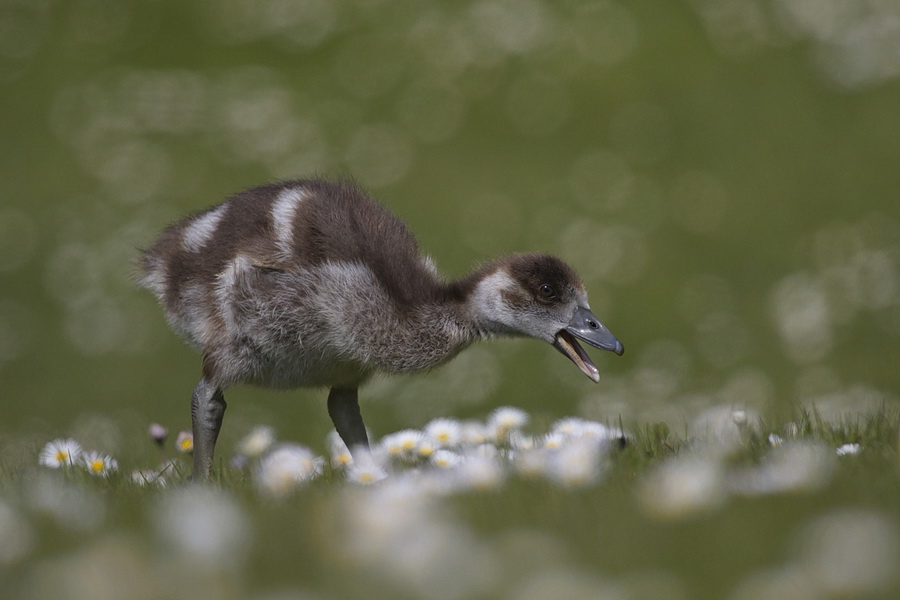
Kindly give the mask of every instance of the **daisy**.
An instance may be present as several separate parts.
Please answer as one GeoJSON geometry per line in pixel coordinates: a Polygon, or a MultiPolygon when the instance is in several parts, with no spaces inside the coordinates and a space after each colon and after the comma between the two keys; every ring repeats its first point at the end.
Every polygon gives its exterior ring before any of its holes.
{"type": "Polygon", "coordinates": [[[220,569],[224,574],[238,570],[251,545],[253,532],[249,512],[245,512],[238,501],[228,490],[196,485],[180,486],[157,498],[150,513],[157,536],[163,540],[167,549],[166,559],[175,564],[188,564],[188,568],[205,572],[210,569],[220,569]]]}
{"type": "Polygon", "coordinates": [[[477,446],[488,441],[488,434],[486,425],[478,421],[464,421],[460,427],[460,444],[468,446],[477,446]]]}
{"type": "Polygon", "coordinates": [[[557,450],[564,444],[566,437],[564,434],[558,431],[551,431],[542,438],[542,447],[548,450],[557,450]]]}
{"type": "Polygon", "coordinates": [[[271,427],[262,425],[254,428],[238,443],[238,451],[245,456],[252,459],[260,456],[270,449],[275,441],[275,436],[274,431],[271,427]]]}
{"type": "Polygon", "coordinates": [[[131,476],[131,481],[140,486],[156,485],[160,487],[166,487],[166,480],[161,474],[149,469],[133,470],[131,476]]]}
{"type": "Polygon", "coordinates": [[[519,430],[528,422],[529,416],[524,410],[514,407],[500,407],[493,411],[489,416],[487,424],[487,428],[493,440],[497,442],[503,442],[507,441],[511,432],[519,430]]]}
{"type": "Polygon", "coordinates": [[[420,441],[417,446],[416,451],[419,457],[427,459],[431,457],[435,452],[438,449],[434,441],[424,436],[420,441]]]}
{"type": "Polygon", "coordinates": [[[584,430],[585,420],[577,417],[568,417],[555,421],[551,426],[550,431],[565,437],[580,437],[584,430]]]}
{"type": "Polygon", "coordinates": [[[46,444],[41,451],[39,455],[39,463],[50,468],[58,468],[62,466],[71,466],[77,462],[82,452],[80,445],[74,439],[56,439],[46,444]]]}
{"type": "Polygon", "coordinates": [[[597,480],[601,473],[602,469],[600,448],[596,440],[585,438],[581,438],[570,441],[552,455],[549,462],[547,474],[554,480],[564,486],[572,488],[585,486],[597,480]]]}
{"type": "Polygon", "coordinates": [[[497,459],[480,456],[468,456],[458,467],[455,472],[458,476],[457,484],[463,488],[478,491],[486,491],[496,489],[503,483],[506,474],[502,465],[497,459]]]}
{"type": "Polygon", "coordinates": [[[466,455],[493,459],[500,457],[500,450],[494,444],[488,443],[483,443],[467,450],[466,455]]]}
{"type": "Polygon", "coordinates": [[[602,423],[596,421],[584,420],[582,426],[581,436],[587,438],[604,441],[619,439],[625,436],[622,431],[608,427],[602,423]]]}
{"type": "Polygon", "coordinates": [[[176,446],[179,451],[185,453],[189,453],[193,451],[193,434],[189,431],[184,430],[178,433],[176,440],[176,446]]]}
{"type": "Polygon", "coordinates": [[[534,449],[517,453],[512,464],[518,474],[530,479],[537,479],[547,475],[550,453],[545,445],[545,449],[534,449]]]}
{"type": "Polygon", "coordinates": [[[639,498],[650,513],[658,517],[672,519],[700,513],[713,509],[721,505],[727,498],[723,468],[716,460],[696,457],[678,457],[667,460],[645,475],[641,483],[639,498]]]}
{"type": "Polygon", "coordinates": [[[408,459],[414,456],[417,450],[419,444],[423,438],[423,434],[420,431],[412,429],[406,429],[387,435],[382,439],[381,444],[384,449],[391,458],[408,459]]]}
{"type": "Polygon", "coordinates": [[[353,463],[353,459],[349,450],[341,437],[336,430],[332,430],[328,435],[327,440],[332,465],[336,468],[345,468],[353,463]]]}
{"type": "Polygon", "coordinates": [[[852,455],[860,453],[860,445],[857,443],[848,443],[841,446],[837,448],[836,452],[838,456],[852,455]]]}
{"type": "Polygon", "coordinates": [[[462,429],[458,421],[446,418],[439,418],[433,420],[426,425],[424,429],[424,433],[426,437],[434,442],[436,446],[443,448],[448,448],[460,444],[462,429]]]}
{"type": "Polygon", "coordinates": [[[302,483],[311,479],[318,475],[321,468],[322,460],[314,455],[310,449],[297,444],[281,444],[275,448],[261,459],[254,473],[254,479],[257,486],[262,492],[275,497],[285,497],[302,483]]]}
{"type": "Polygon", "coordinates": [[[422,433],[419,431],[410,429],[398,431],[399,445],[404,455],[409,455],[415,452],[423,437],[422,433]]]}
{"type": "Polygon", "coordinates": [[[175,460],[166,460],[156,469],[159,479],[163,480],[167,476],[179,478],[186,476],[186,474],[182,473],[182,464],[175,460]]]}
{"type": "Polygon", "coordinates": [[[522,450],[529,450],[534,448],[537,443],[533,436],[523,434],[521,431],[515,430],[509,432],[508,443],[510,449],[519,451],[522,450]]]}
{"type": "Polygon", "coordinates": [[[371,454],[363,453],[359,460],[355,462],[346,469],[346,476],[348,480],[354,483],[366,485],[372,484],[387,478],[387,472],[371,454]]]}
{"type": "Polygon", "coordinates": [[[96,451],[89,451],[81,455],[81,463],[90,474],[96,476],[107,476],[118,469],[118,465],[116,460],[109,456],[96,451]]]}
{"type": "Polygon", "coordinates": [[[379,445],[386,455],[392,458],[397,458],[399,459],[402,454],[402,449],[400,441],[396,433],[392,434],[385,435],[379,442],[379,445]]]}
{"type": "Polygon", "coordinates": [[[444,449],[439,449],[431,457],[431,464],[437,467],[445,469],[452,468],[460,464],[463,460],[462,456],[452,451],[444,449]]]}

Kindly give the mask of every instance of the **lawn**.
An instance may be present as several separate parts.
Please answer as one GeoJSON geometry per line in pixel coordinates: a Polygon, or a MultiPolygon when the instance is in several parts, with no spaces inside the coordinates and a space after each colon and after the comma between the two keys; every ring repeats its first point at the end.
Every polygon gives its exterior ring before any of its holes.
{"type": "Polygon", "coordinates": [[[23,450],[18,461],[3,464],[0,482],[0,593],[5,598],[73,598],[122,600],[150,598],[434,598],[438,599],[641,598],[894,598],[900,591],[900,468],[897,409],[886,407],[877,414],[830,423],[811,410],[797,410],[794,420],[779,426],[757,422],[742,411],[721,409],[701,420],[704,433],[678,433],[661,423],[630,429],[574,418],[538,426],[521,409],[497,410],[481,422],[442,419],[420,431],[406,430],[384,437],[374,446],[377,463],[369,467],[348,461],[345,450],[329,441],[322,456],[294,442],[277,440],[270,428],[256,428],[233,449],[222,448],[212,483],[189,482],[189,455],[168,439],[160,444],[147,434],[145,446],[166,453],[165,463],[101,465],[86,447],[59,465],[37,446],[23,450]]]}
{"type": "Polygon", "coordinates": [[[900,597],[900,368],[900,222],[897,209],[900,186],[900,2],[786,0],[221,0],[198,2],[179,0],[4,0],[0,10],[0,599],[373,599],[827,599],[900,597]],[[211,484],[190,483],[189,396],[200,375],[200,358],[170,331],[156,301],[133,283],[134,259],[168,223],[265,182],[311,176],[352,178],[405,222],[448,280],[506,253],[547,251],[579,271],[594,312],[627,347],[624,356],[596,356],[602,376],[596,386],[546,344],[524,339],[481,343],[430,374],[373,380],[361,390],[361,406],[378,448],[375,461],[353,464],[331,443],[324,391],[231,388],[211,484]]]}

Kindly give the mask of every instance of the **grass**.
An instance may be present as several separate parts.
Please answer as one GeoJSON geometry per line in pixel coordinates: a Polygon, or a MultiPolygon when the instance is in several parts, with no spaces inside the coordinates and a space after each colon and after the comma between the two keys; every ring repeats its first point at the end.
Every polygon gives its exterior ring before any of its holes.
{"type": "Polygon", "coordinates": [[[501,442],[494,476],[470,479],[428,466],[422,459],[392,464],[393,476],[370,487],[347,482],[340,469],[329,466],[287,495],[274,495],[260,488],[251,472],[221,465],[209,486],[186,484],[187,454],[175,461],[166,487],[136,484],[126,466],[104,478],[78,468],[51,469],[37,465],[38,448],[23,454],[34,459],[0,466],[0,596],[7,598],[326,598],[773,598],[895,598],[900,590],[900,460],[897,447],[900,415],[886,406],[875,415],[828,421],[813,411],[798,411],[792,421],[779,427],[747,421],[739,414],[708,427],[707,435],[677,433],[661,422],[633,428],[624,441],[614,439],[592,454],[590,477],[578,480],[552,474],[552,467],[523,474],[521,439],[514,453],[501,442]]]}

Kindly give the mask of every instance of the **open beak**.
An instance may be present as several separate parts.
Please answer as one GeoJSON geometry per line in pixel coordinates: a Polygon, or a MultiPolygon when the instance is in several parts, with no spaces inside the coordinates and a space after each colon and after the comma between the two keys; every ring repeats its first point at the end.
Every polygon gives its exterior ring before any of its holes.
{"type": "Polygon", "coordinates": [[[587,376],[596,383],[599,382],[599,371],[577,340],[580,340],[592,346],[614,352],[618,355],[622,355],[624,351],[623,345],[587,308],[577,307],[571,320],[566,328],[560,330],[556,335],[553,346],[566,356],[587,376]]]}

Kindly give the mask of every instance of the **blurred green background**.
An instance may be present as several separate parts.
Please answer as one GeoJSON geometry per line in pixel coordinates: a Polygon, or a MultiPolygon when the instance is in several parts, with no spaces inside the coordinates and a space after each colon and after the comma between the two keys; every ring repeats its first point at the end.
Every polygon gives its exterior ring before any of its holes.
{"type": "MultiPolygon", "coordinates": [[[[595,311],[627,347],[624,357],[594,352],[603,377],[596,387],[550,347],[531,341],[501,341],[473,348],[446,367],[425,376],[375,381],[363,393],[363,413],[376,436],[441,415],[478,416],[501,404],[520,405],[546,421],[572,414],[634,424],[662,421],[679,428],[710,406],[730,405],[776,419],[810,403],[829,414],[865,412],[898,401],[900,317],[900,44],[900,7],[890,2],[727,1],[627,2],[504,0],[474,2],[279,0],[1,0],[0,19],[0,430],[6,451],[62,433],[128,458],[149,421],[189,429],[189,394],[199,374],[199,358],[167,329],[153,298],[132,284],[130,260],[165,224],[242,189],[282,177],[351,175],[407,222],[447,276],[460,276],[477,262],[511,251],[536,250],[558,253],[584,275],[595,311]]],[[[229,444],[254,423],[276,424],[280,435],[321,449],[328,424],[322,390],[279,392],[233,389],[222,443],[229,444]]]]}

